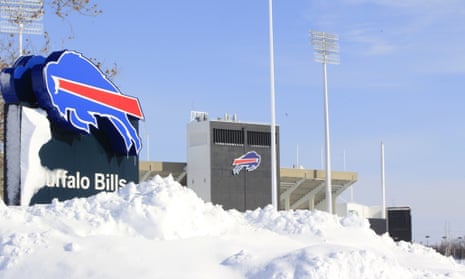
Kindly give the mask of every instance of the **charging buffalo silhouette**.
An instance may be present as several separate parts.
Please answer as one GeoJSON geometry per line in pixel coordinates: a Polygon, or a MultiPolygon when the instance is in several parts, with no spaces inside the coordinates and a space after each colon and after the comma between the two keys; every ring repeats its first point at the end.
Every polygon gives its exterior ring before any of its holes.
{"type": "Polygon", "coordinates": [[[122,95],[117,87],[89,60],[76,52],[67,50],[52,53],[42,65],[35,66],[32,71],[32,82],[35,95],[40,106],[46,109],[49,117],[66,128],[80,133],[89,134],[92,126],[99,129],[100,118],[107,119],[123,140],[126,153],[130,153],[133,148],[137,154],[141,148],[141,141],[134,126],[131,124],[129,116],[139,119],[143,119],[143,115],[137,98],[122,95]]]}
{"type": "Polygon", "coordinates": [[[261,156],[256,152],[254,151],[250,151],[236,159],[235,158],[232,165],[234,166],[233,171],[233,175],[238,175],[243,168],[244,168],[248,171],[252,171],[258,168],[260,164],[261,160],[261,156]]]}

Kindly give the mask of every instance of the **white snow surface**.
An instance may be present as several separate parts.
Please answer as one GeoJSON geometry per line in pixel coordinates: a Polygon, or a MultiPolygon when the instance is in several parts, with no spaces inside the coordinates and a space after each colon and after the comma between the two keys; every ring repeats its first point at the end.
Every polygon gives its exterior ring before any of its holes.
{"type": "Polygon", "coordinates": [[[456,263],[452,258],[447,258],[424,246],[402,242],[396,243],[387,236],[378,236],[370,229],[367,220],[353,216],[341,218],[318,211],[277,211],[269,207],[243,213],[233,210],[225,211],[219,206],[204,202],[191,190],[178,184],[171,176],[164,178],[157,176],[153,180],[136,185],[129,184],[116,193],[102,193],[92,197],[27,207],[8,207],[0,202],[0,278],[281,278],[465,278],[465,265],[456,263]]]}

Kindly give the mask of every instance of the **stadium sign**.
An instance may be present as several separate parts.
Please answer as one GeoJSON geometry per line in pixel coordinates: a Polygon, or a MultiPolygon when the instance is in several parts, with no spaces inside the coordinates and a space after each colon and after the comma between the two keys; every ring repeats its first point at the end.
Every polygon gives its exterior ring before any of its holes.
{"type": "Polygon", "coordinates": [[[88,59],[78,52],[65,50],[51,53],[48,57],[36,56],[21,56],[12,67],[3,69],[0,75],[0,87],[5,103],[5,173],[4,186],[6,203],[26,205],[36,203],[47,203],[56,198],[61,200],[77,197],[86,197],[102,191],[115,191],[129,182],[138,182],[138,155],[142,146],[137,130],[139,120],[144,118],[137,98],[123,95],[115,85],[88,59]]]}

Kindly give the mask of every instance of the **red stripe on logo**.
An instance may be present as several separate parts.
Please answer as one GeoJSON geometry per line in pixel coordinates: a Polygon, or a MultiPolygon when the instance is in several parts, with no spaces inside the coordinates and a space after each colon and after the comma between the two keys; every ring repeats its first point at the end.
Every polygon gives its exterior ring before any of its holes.
{"type": "Polygon", "coordinates": [[[254,163],[257,162],[257,159],[235,159],[234,162],[235,165],[244,164],[254,163]]]}
{"type": "Polygon", "coordinates": [[[119,110],[136,117],[142,120],[143,116],[138,100],[136,98],[122,95],[114,92],[73,81],[53,76],[53,78],[58,88],[72,94],[97,102],[115,109],[119,110]]]}

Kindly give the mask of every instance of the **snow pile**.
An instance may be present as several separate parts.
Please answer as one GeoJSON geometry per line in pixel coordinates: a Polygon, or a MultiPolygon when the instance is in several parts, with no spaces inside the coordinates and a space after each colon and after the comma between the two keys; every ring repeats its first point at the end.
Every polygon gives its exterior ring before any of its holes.
{"type": "Polygon", "coordinates": [[[465,267],[420,245],[394,242],[387,236],[380,237],[370,230],[366,220],[351,216],[342,219],[319,211],[276,211],[270,207],[242,213],[234,210],[226,211],[219,206],[203,202],[191,190],[181,186],[170,177],[164,179],[157,177],[150,181],[139,185],[129,184],[118,193],[102,193],[93,197],[24,208],[18,207],[7,207],[0,202],[0,278],[465,278],[465,267]]]}

